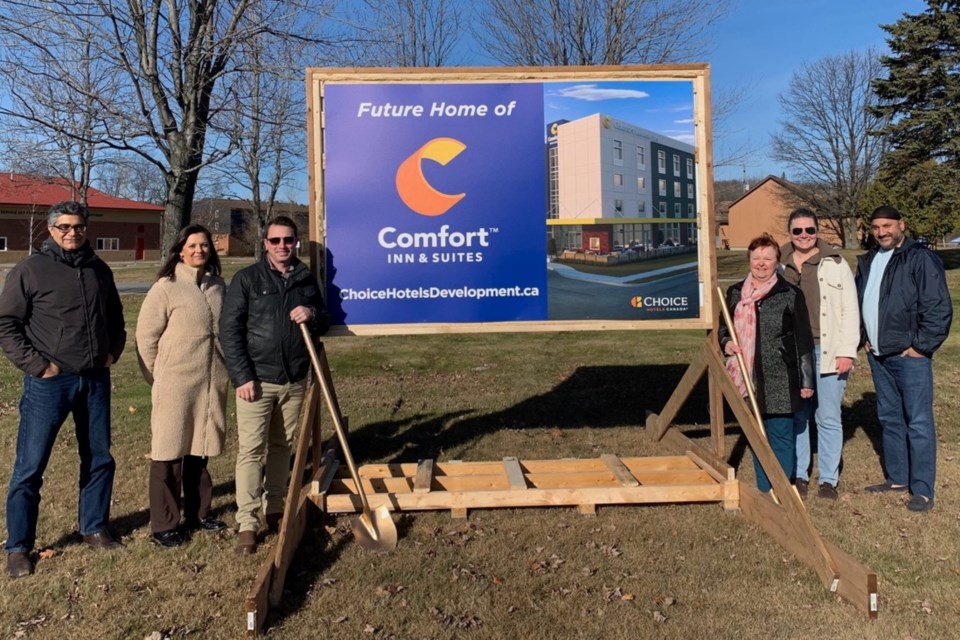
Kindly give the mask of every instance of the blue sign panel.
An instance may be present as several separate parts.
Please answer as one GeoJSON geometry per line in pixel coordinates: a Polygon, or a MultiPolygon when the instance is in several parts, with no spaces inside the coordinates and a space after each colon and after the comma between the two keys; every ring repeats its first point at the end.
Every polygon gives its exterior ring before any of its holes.
{"type": "Polygon", "coordinates": [[[335,324],[445,323],[542,320],[547,318],[547,272],[545,266],[545,181],[543,125],[543,90],[541,84],[327,84],[324,91],[326,241],[328,252],[328,291],[335,324]]]}

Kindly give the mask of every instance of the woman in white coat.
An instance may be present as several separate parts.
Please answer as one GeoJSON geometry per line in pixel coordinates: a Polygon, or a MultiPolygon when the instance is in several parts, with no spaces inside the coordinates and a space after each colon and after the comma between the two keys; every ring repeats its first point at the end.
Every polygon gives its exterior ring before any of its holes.
{"type": "Polygon", "coordinates": [[[219,455],[224,446],[228,379],[219,340],[219,319],[226,286],[220,275],[220,263],[209,231],[201,225],[190,225],[181,230],[141,308],[136,329],[137,350],[143,375],[152,388],[151,430],[152,434],[149,486],[150,516],[153,542],[163,547],[178,547],[185,539],[179,525],[182,507],[186,530],[218,531],[226,527],[223,522],[210,516],[213,483],[207,468],[208,457],[219,455]]]}
{"type": "Polygon", "coordinates": [[[815,396],[795,415],[795,428],[797,432],[797,453],[796,484],[801,497],[806,497],[810,474],[811,450],[809,430],[810,414],[814,413],[818,439],[818,497],[834,500],[838,498],[839,471],[843,441],[841,406],[849,372],[854,364],[860,339],[860,321],[858,300],[852,270],[837,250],[818,237],[818,216],[807,208],[793,210],[788,219],[788,231],[792,242],[783,247],[782,258],[784,279],[803,290],[815,343],[815,355],[817,371],[815,396]]]}

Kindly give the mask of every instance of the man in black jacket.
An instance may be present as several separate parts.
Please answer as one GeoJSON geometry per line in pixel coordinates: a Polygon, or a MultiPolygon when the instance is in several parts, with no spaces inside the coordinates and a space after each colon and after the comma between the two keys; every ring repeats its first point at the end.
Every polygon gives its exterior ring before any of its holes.
{"type": "Polygon", "coordinates": [[[92,250],[86,236],[88,211],[81,203],[65,201],[51,207],[48,218],[49,237],[38,252],[19,263],[9,274],[0,295],[0,346],[9,360],[24,372],[24,389],[19,405],[20,418],[15,461],[10,480],[6,506],[8,536],[5,544],[8,574],[15,579],[33,573],[31,553],[34,548],[43,475],[59,431],[68,414],[73,414],[80,458],[79,525],[84,541],[95,549],[120,547],[107,530],[115,466],[110,450],[110,366],[120,358],[125,342],[123,311],[111,270],[92,250]]]}
{"type": "Polygon", "coordinates": [[[275,533],[279,528],[289,471],[291,450],[305,392],[306,378],[312,364],[298,325],[305,322],[313,335],[321,335],[328,328],[329,322],[317,280],[307,267],[296,258],[297,228],[290,218],[279,216],[268,222],[263,243],[265,252],[262,261],[238,272],[231,281],[221,314],[220,337],[229,374],[237,394],[238,456],[236,468],[236,488],[238,535],[237,553],[248,554],[256,552],[258,527],[257,510],[261,511],[269,529],[275,533]]]}
{"type": "Polygon", "coordinates": [[[870,492],[912,492],[908,510],[924,512],[933,508],[936,467],[936,435],[933,412],[933,390],[932,357],[948,335],[952,319],[952,307],[942,263],[931,250],[905,236],[902,216],[894,207],[881,206],[871,215],[871,232],[878,244],[873,250],[858,258],[856,280],[861,309],[861,319],[866,338],[866,349],[876,391],[878,416],[882,429],[882,452],[887,479],[882,483],[866,487],[870,492]]]}

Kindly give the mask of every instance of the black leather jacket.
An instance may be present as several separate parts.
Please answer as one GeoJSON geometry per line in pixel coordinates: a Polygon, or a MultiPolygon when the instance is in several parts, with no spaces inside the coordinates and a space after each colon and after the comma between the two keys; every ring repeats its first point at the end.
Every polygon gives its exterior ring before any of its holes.
{"type": "Polygon", "coordinates": [[[87,243],[76,252],[65,253],[52,239],[47,239],[38,253],[23,260],[12,269],[5,282],[0,300],[0,346],[14,365],[29,375],[40,377],[50,362],[55,362],[62,371],[77,373],[104,367],[110,354],[115,362],[120,358],[126,339],[122,305],[111,270],[94,252],[87,243]]]}
{"type": "Polygon", "coordinates": [[[316,278],[302,262],[296,260],[292,272],[285,278],[270,266],[265,255],[261,261],[240,271],[233,277],[225,298],[220,321],[220,338],[231,382],[238,387],[252,380],[280,384],[301,381],[311,369],[310,358],[299,328],[289,317],[291,310],[301,305],[313,308],[314,316],[307,326],[313,336],[324,334],[329,327],[329,319],[316,278]]]}

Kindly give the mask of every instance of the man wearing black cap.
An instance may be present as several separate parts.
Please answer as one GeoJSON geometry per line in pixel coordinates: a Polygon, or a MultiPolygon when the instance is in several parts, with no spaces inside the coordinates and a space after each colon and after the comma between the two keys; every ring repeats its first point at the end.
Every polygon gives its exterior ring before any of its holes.
{"type": "Polygon", "coordinates": [[[885,482],[867,487],[870,492],[910,492],[912,496],[907,506],[912,511],[927,511],[933,508],[936,467],[936,435],[933,414],[932,356],[947,337],[952,319],[952,305],[946,284],[943,264],[932,251],[905,236],[902,216],[894,207],[881,206],[871,214],[871,233],[878,244],[873,250],[858,258],[856,280],[867,352],[876,391],[878,416],[882,429],[882,453],[886,476],[885,482]]]}

